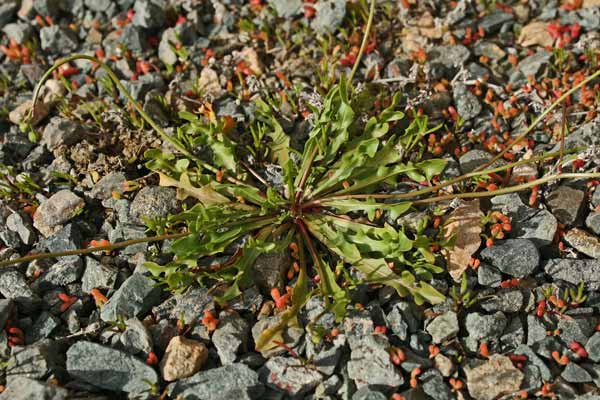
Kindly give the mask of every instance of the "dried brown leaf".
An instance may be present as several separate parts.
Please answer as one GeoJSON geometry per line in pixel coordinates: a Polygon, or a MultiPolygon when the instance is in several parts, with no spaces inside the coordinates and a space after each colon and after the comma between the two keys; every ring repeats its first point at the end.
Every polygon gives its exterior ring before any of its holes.
{"type": "Polygon", "coordinates": [[[449,274],[455,281],[459,281],[462,274],[468,267],[470,259],[474,253],[478,250],[481,244],[481,234],[482,230],[480,221],[483,214],[480,209],[479,199],[468,202],[462,202],[460,206],[450,213],[444,227],[444,236],[447,240],[455,236],[455,245],[450,249],[445,251],[445,256],[447,261],[449,274]]]}

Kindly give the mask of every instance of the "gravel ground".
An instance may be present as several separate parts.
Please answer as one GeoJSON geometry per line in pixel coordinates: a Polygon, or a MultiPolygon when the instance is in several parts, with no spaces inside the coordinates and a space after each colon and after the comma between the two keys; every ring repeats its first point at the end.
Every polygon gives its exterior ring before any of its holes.
{"type": "MultiPolygon", "coordinates": [[[[363,284],[354,289],[347,317],[339,324],[328,312],[320,321],[325,336],[319,341],[303,327],[324,309],[321,300],[311,299],[300,317],[301,327],[290,327],[284,334],[285,346],[261,354],[253,349],[258,335],[278,320],[269,289],[284,286],[291,259],[287,251],[256,261],[255,284],[227,307],[218,307],[209,288],[195,286],[182,293],[170,293],[157,286],[143,263],[168,257],[167,243],[138,244],[117,251],[34,261],[0,269],[0,399],[390,399],[476,399],[521,398],[600,399],[600,193],[594,180],[573,180],[461,205],[452,212],[477,217],[499,212],[510,226],[489,243],[491,226],[460,224],[454,227],[464,244],[437,261],[446,268],[432,282],[444,294],[462,277],[467,280],[463,292],[435,306],[417,306],[387,288],[363,284]],[[205,317],[207,312],[217,320],[213,327],[205,317]]],[[[365,24],[367,2],[336,0],[210,0],[4,0],[0,5],[0,261],[41,251],[61,251],[146,237],[145,222],[179,212],[186,203],[144,166],[144,150],[169,148],[144,124],[92,63],[75,60],[45,83],[32,131],[22,124],[36,84],[55,60],[73,53],[95,55],[107,63],[149,114],[170,133],[176,132],[176,112],[187,111],[230,118],[241,141],[248,138],[257,98],[284,92],[297,99],[280,107],[278,118],[293,142],[304,143],[310,122],[308,104],[320,100],[334,77],[348,73],[354,62],[365,24]]],[[[524,145],[511,141],[556,98],[597,69],[600,58],[600,2],[596,0],[474,1],[378,1],[373,34],[355,80],[361,90],[390,94],[401,92],[401,107],[428,115],[430,125],[446,124],[427,145],[427,151],[449,160],[443,179],[474,170],[509,145],[506,161],[558,149],[563,121],[569,126],[563,149],[586,148],[565,170],[592,171],[600,164],[596,147],[600,143],[599,80],[593,81],[548,115],[524,145]]],[[[539,169],[525,166],[512,170],[515,182],[541,176],[539,169]]],[[[404,217],[409,225],[424,217],[418,212],[404,217]]]]}

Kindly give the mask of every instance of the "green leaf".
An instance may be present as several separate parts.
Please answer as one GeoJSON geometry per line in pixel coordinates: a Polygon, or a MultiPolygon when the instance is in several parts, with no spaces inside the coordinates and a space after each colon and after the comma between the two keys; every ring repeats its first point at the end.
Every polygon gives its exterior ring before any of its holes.
{"type": "Polygon", "coordinates": [[[323,284],[322,286],[326,291],[325,295],[333,298],[333,305],[332,309],[337,321],[341,321],[345,315],[347,306],[351,303],[351,300],[348,292],[344,290],[337,284],[335,275],[328,264],[321,259],[322,270],[323,272],[323,277],[321,277],[323,284]]]}
{"type": "Polygon", "coordinates": [[[364,201],[353,199],[337,200],[327,200],[320,203],[324,206],[335,208],[341,213],[356,212],[363,212],[368,214],[370,220],[373,220],[373,215],[376,210],[383,210],[389,212],[392,219],[395,220],[401,215],[408,211],[412,204],[411,202],[393,203],[377,203],[372,199],[364,201]]]}
{"type": "Polygon", "coordinates": [[[210,185],[205,185],[200,188],[194,187],[191,183],[187,173],[182,173],[179,180],[174,179],[160,172],[158,172],[160,178],[159,183],[160,186],[171,187],[176,187],[178,190],[178,199],[182,200],[189,196],[191,196],[199,200],[203,204],[207,206],[217,204],[231,203],[230,199],[220,194],[210,185]]]}
{"type": "Polygon", "coordinates": [[[257,118],[265,124],[269,128],[266,132],[266,135],[272,140],[268,144],[269,147],[273,156],[273,160],[279,164],[283,169],[290,160],[290,137],[285,132],[273,114],[273,111],[269,105],[259,98],[256,103],[257,118]]]}
{"type": "Polygon", "coordinates": [[[443,171],[446,166],[447,162],[442,159],[431,159],[418,163],[417,166],[425,175],[427,181],[431,181],[434,176],[438,175],[443,171]]]}

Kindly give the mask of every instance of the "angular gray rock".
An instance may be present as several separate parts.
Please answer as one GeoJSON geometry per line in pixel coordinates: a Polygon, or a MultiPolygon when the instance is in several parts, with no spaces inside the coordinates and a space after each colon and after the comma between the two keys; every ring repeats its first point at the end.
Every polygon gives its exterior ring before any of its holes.
{"type": "Polygon", "coordinates": [[[294,397],[310,392],[323,380],[323,376],[316,370],[305,365],[299,360],[295,358],[283,357],[275,357],[268,360],[259,372],[259,379],[266,385],[276,390],[284,392],[290,396],[294,397]]]}
{"type": "Polygon", "coordinates": [[[34,344],[22,347],[16,347],[12,349],[12,353],[6,369],[6,374],[12,378],[19,377],[24,377],[34,379],[42,379],[48,376],[52,372],[64,367],[64,361],[63,350],[59,347],[57,343],[51,340],[45,339],[34,344]]]}
{"type": "Polygon", "coordinates": [[[83,381],[99,388],[120,392],[135,393],[141,393],[148,392],[152,385],[157,385],[159,378],[155,370],[139,359],[127,353],[94,343],[86,341],[78,341],[68,349],[66,365],[68,373],[75,379],[83,381]]]}
{"type": "Polygon", "coordinates": [[[222,365],[232,364],[235,361],[239,354],[243,354],[246,350],[250,328],[247,321],[236,313],[230,313],[226,311],[222,311],[219,315],[219,323],[217,328],[212,335],[212,343],[217,349],[222,365]]]}
{"type": "Polygon", "coordinates": [[[497,242],[492,246],[483,250],[481,254],[482,261],[488,262],[502,272],[517,278],[523,278],[531,274],[537,269],[540,259],[539,251],[532,241],[525,239],[509,239],[497,242]]]}
{"type": "Polygon", "coordinates": [[[541,247],[551,244],[558,226],[558,222],[552,213],[545,209],[531,208],[524,204],[518,194],[514,193],[497,196],[491,199],[492,209],[500,211],[510,217],[512,226],[512,230],[509,234],[509,238],[515,238],[530,239],[536,246],[541,247]]]}
{"type": "Polygon", "coordinates": [[[452,311],[449,311],[437,317],[427,325],[426,330],[432,337],[432,343],[439,344],[454,337],[459,331],[458,319],[456,313],[452,311]]]}
{"type": "Polygon", "coordinates": [[[138,26],[149,29],[153,29],[161,28],[165,22],[166,14],[165,15],[166,3],[162,0],[137,0],[134,5],[134,10],[135,14],[132,23],[138,26]]]}
{"type": "Polygon", "coordinates": [[[580,282],[584,282],[585,286],[588,290],[600,290],[600,260],[578,259],[552,259],[547,261],[544,267],[545,272],[552,277],[553,280],[561,280],[577,286],[580,282]]]}
{"type": "Polygon", "coordinates": [[[69,190],[64,189],[54,194],[40,205],[35,212],[33,218],[33,225],[44,237],[48,237],[62,228],[63,224],[67,222],[79,213],[85,205],[85,201],[69,190]]]}
{"type": "Polygon", "coordinates": [[[467,315],[465,325],[471,339],[476,340],[493,340],[499,337],[504,330],[507,324],[507,318],[502,312],[498,312],[492,315],[488,315],[477,313],[471,313],[467,315]]]}
{"type": "Polygon", "coordinates": [[[467,387],[470,395],[476,400],[495,400],[501,396],[510,394],[519,390],[524,377],[523,373],[513,365],[511,361],[508,357],[499,355],[492,355],[488,361],[474,368],[465,368],[467,387]]]}
{"type": "Polygon", "coordinates": [[[595,362],[600,362],[600,332],[596,332],[590,337],[585,345],[585,348],[588,353],[589,359],[595,362]]]}
{"type": "Polygon", "coordinates": [[[117,278],[118,270],[112,267],[102,264],[91,257],[85,257],[85,270],[82,279],[82,291],[89,294],[92,289],[108,290],[113,289],[117,278]]]}
{"type": "Polygon", "coordinates": [[[6,389],[0,394],[0,400],[68,400],[69,396],[69,391],[66,389],[61,387],[25,377],[19,377],[11,379],[6,389]]]}
{"type": "Polygon", "coordinates": [[[592,378],[590,374],[583,368],[574,362],[569,362],[561,374],[561,377],[566,381],[570,383],[582,383],[591,382],[592,378]]]}
{"type": "Polygon", "coordinates": [[[376,334],[371,334],[355,340],[350,341],[351,357],[347,364],[348,375],[355,383],[358,389],[365,386],[385,387],[391,389],[396,387],[402,385],[404,381],[403,377],[390,359],[389,350],[390,345],[388,339],[384,335],[376,334]]]}
{"type": "Polygon", "coordinates": [[[63,55],[71,53],[79,46],[76,34],[68,28],[58,25],[52,25],[50,26],[41,28],[40,32],[41,46],[43,50],[63,55]]]}
{"type": "Polygon", "coordinates": [[[303,9],[303,4],[302,0],[269,0],[269,4],[274,8],[278,16],[284,18],[289,18],[302,13],[303,9]]]}
{"type": "Polygon", "coordinates": [[[600,258],[600,238],[589,233],[581,229],[573,228],[566,232],[563,237],[564,241],[573,247],[578,251],[588,256],[596,259],[600,258]]]}
{"type": "Polygon", "coordinates": [[[123,173],[119,172],[111,172],[101,178],[94,186],[90,193],[90,197],[103,200],[110,199],[114,191],[119,194],[122,194],[124,189],[123,185],[126,181],[126,177],[123,173]]]}
{"type": "Polygon", "coordinates": [[[130,208],[130,215],[133,222],[144,225],[144,219],[153,219],[161,217],[166,217],[168,214],[176,211],[178,207],[175,190],[171,188],[155,186],[146,186],[139,191],[132,202],[130,208]]]}
{"type": "Polygon", "coordinates": [[[140,354],[145,357],[153,350],[153,342],[151,334],[143,323],[138,318],[131,318],[125,321],[126,329],[120,336],[120,340],[124,350],[132,354],[140,354]]]}
{"type": "Polygon", "coordinates": [[[83,138],[84,132],[83,128],[80,124],[65,118],[59,117],[53,117],[46,126],[43,132],[41,143],[45,145],[51,151],[61,146],[67,146],[75,144],[83,138]]]}
{"type": "Polygon", "coordinates": [[[334,32],[342,22],[346,12],[346,0],[322,0],[314,5],[316,12],[315,17],[311,23],[311,27],[317,31],[323,33],[330,32],[334,32]]]}
{"type": "Polygon", "coordinates": [[[265,390],[263,385],[258,378],[258,373],[254,371],[244,364],[238,363],[207,370],[199,372],[188,378],[181,379],[167,386],[168,395],[172,398],[176,398],[200,400],[222,400],[240,398],[260,399],[265,390]]]}
{"type": "Polygon", "coordinates": [[[120,315],[125,318],[139,317],[149,311],[152,307],[160,302],[161,292],[161,288],[155,286],[155,281],[148,277],[138,273],[133,273],[110,298],[108,302],[103,306],[100,314],[103,321],[116,321],[120,315]]]}

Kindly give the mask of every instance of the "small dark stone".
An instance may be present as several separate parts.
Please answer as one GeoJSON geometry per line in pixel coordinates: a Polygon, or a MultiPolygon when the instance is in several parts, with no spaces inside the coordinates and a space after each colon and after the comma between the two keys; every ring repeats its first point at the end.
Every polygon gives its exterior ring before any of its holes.
{"type": "Polygon", "coordinates": [[[460,165],[461,169],[464,173],[468,173],[485,164],[492,159],[492,155],[486,151],[480,150],[471,150],[461,156],[459,160],[460,165]]]}
{"type": "Polygon", "coordinates": [[[552,191],[546,198],[546,203],[559,222],[571,226],[577,226],[581,224],[581,220],[584,207],[585,193],[582,191],[565,185],[561,185],[552,191]]]}
{"type": "Polygon", "coordinates": [[[281,251],[283,252],[269,253],[260,255],[256,260],[252,268],[252,275],[254,281],[263,293],[269,294],[271,289],[274,288],[283,289],[284,278],[292,263],[290,258],[289,251],[281,251]]]}
{"type": "Polygon", "coordinates": [[[514,354],[523,355],[527,356],[529,363],[533,363],[538,369],[540,373],[542,379],[547,382],[552,380],[553,376],[551,371],[546,364],[531,348],[526,345],[520,345],[514,350],[514,354]]]}
{"type": "Polygon", "coordinates": [[[40,303],[40,299],[29,286],[24,276],[18,270],[11,269],[11,270],[0,271],[0,292],[5,298],[13,300],[23,312],[28,313],[35,311],[40,303]]]}
{"type": "Polygon", "coordinates": [[[213,300],[213,296],[206,287],[192,287],[183,293],[177,294],[161,304],[153,308],[153,312],[159,319],[163,319],[167,318],[175,320],[182,319],[186,323],[190,323],[203,314],[204,310],[210,310],[214,309],[213,300]]]}
{"type": "Polygon", "coordinates": [[[12,300],[8,299],[0,299],[0,330],[4,328],[7,321],[9,317],[12,313],[14,309],[14,304],[12,300]]]}
{"type": "Polygon", "coordinates": [[[347,362],[348,376],[354,381],[358,388],[366,386],[380,387],[390,389],[403,384],[404,380],[402,375],[400,374],[392,363],[388,352],[390,345],[387,338],[384,335],[372,334],[363,337],[357,340],[350,341],[351,353],[351,359],[347,362]]]}
{"type": "MultiPolygon", "coordinates": [[[[76,250],[82,248],[83,244],[83,238],[77,224],[70,223],[46,239],[44,243],[47,249],[51,252],[58,252],[70,250],[76,250]]],[[[71,256],[65,256],[64,259],[74,260],[78,258],[78,256],[75,255],[71,256]]]]}
{"type": "Polygon", "coordinates": [[[509,234],[511,238],[515,238],[530,239],[536,246],[541,247],[551,244],[558,226],[557,219],[546,209],[531,208],[525,205],[517,193],[495,196],[491,200],[494,209],[502,212],[511,218],[512,229],[509,234]]]}
{"type": "Polygon", "coordinates": [[[480,103],[476,96],[468,90],[467,86],[463,84],[454,84],[453,87],[453,93],[454,101],[456,105],[458,114],[465,120],[469,120],[477,116],[481,112],[482,108],[480,103]]]}
{"type": "Polygon", "coordinates": [[[479,26],[482,26],[486,33],[495,33],[505,24],[514,20],[514,17],[512,13],[500,12],[494,12],[489,14],[482,18],[479,22],[479,26]]]}
{"type": "Polygon", "coordinates": [[[557,329],[561,330],[560,337],[565,343],[569,344],[574,341],[581,343],[585,343],[594,331],[594,320],[584,317],[572,317],[571,319],[563,318],[558,321],[557,329]]]}
{"type": "Polygon", "coordinates": [[[111,172],[100,179],[94,186],[90,193],[90,197],[98,199],[105,200],[111,198],[114,192],[122,195],[124,188],[123,184],[124,184],[126,180],[126,176],[122,173],[118,172],[111,172]]]}
{"type": "MultiPolygon", "coordinates": [[[[132,24],[125,26],[122,34],[118,39],[118,43],[123,46],[129,50],[134,54],[140,54],[147,48],[146,43],[147,41],[146,36],[141,28],[132,24]]],[[[141,100],[143,97],[143,95],[134,96],[137,100],[141,100]]],[[[149,88],[144,91],[144,95],[151,89],[149,88]]]]}
{"type": "Polygon", "coordinates": [[[545,339],[547,335],[545,326],[537,317],[532,315],[528,315],[526,320],[527,324],[527,345],[530,346],[540,341],[545,339]]]}
{"type": "Polygon", "coordinates": [[[31,328],[27,330],[26,339],[27,343],[34,343],[44,338],[48,338],[57,327],[60,326],[60,320],[56,317],[46,311],[43,311],[36,320],[31,328]]]}

